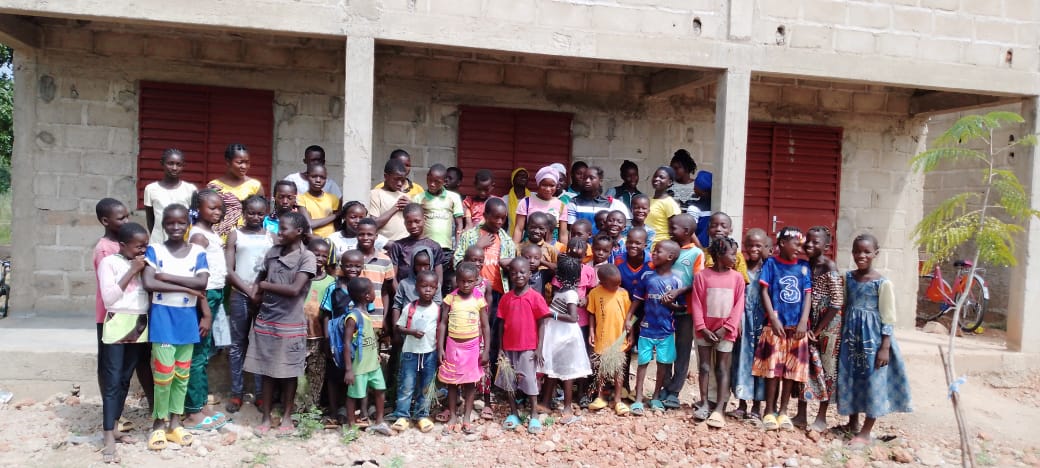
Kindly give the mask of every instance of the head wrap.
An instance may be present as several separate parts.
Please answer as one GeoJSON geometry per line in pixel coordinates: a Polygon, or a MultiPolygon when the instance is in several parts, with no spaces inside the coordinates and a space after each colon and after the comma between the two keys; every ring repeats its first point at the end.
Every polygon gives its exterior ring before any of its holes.
{"type": "Polygon", "coordinates": [[[559,163],[552,163],[549,167],[557,171],[559,175],[558,181],[566,179],[567,172],[566,168],[563,164],[559,163]]]}
{"type": "Polygon", "coordinates": [[[557,170],[551,166],[547,166],[538,170],[535,177],[537,183],[541,184],[541,181],[547,178],[551,178],[555,182],[559,183],[559,178],[560,176],[557,170]]]}
{"type": "Polygon", "coordinates": [[[697,173],[694,183],[694,187],[704,191],[712,191],[712,173],[707,171],[701,171],[697,173]]]}

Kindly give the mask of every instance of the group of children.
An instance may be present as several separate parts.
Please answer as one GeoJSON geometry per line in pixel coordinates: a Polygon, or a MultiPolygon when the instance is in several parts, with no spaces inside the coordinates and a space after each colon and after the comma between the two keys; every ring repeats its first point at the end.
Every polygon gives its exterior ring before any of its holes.
{"type": "Polygon", "coordinates": [[[527,191],[527,169],[514,170],[508,195],[495,198],[493,178],[487,170],[476,173],[471,197],[460,197],[461,170],[435,165],[429,169],[425,189],[410,180],[410,156],[400,149],[392,153],[368,203],[341,203],[338,186],[328,178],[321,147],[309,147],[303,156],[307,169],[273,185],[273,207],[258,181],[248,177],[248,149],[231,144],[226,152],[227,172],[200,191],[180,178],[185,156],[175,149],[163,153],[164,178],[145,189],[148,229],[130,221],[127,207],[112,198],[98,202],[97,215],[106,232],[94,251],[98,282],[99,379],[104,401],[105,461],[119,461],[114,443],[130,441],[120,417],[134,369],[148,394],[154,420],[147,446],[158,451],[168,443],[188,445],[193,431],[218,429],[230,419],[207,405],[213,318],[227,320],[232,393],[225,410],[233,414],[243,406],[245,371],[255,375],[255,402],[263,414],[256,434],[292,435],[294,403],[325,408],[330,418],[351,427],[366,420],[371,432],[387,435],[413,427],[432,431],[431,408],[441,398],[445,409],[436,415],[446,434],[475,432],[471,418],[478,395],[483,405],[479,418],[494,419],[493,402],[505,399],[510,410],[502,426],[517,429],[525,412],[527,432],[541,432],[540,414],[560,409],[562,425],[579,422],[576,405],[597,411],[610,407],[618,416],[677,408],[693,352],[697,352],[699,397],[693,415],[713,427],[724,427],[727,417],[760,419],[767,431],[807,423],[806,400],[822,403],[812,429],[825,430],[828,402],[837,400],[839,414],[849,414],[855,443],[867,442],[875,418],[893,411],[909,411],[909,390],[892,332],[895,314],[892,285],[870,267],[879,245],[869,233],[856,238],[852,250],[857,269],[842,276],[826,254],[832,239],[827,228],[783,228],[775,246],[761,228],[748,230],[742,249],[732,237],[732,224],[726,213],[699,214],[710,193],[687,152],[651,175],[652,197],[638,192],[638,167],[627,160],[620,169],[625,183],[602,194],[603,169],[575,162],[566,188],[567,169],[557,163],[535,172],[535,192],[527,191]],[[648,402],[643,385],[650,361],[656,361],[656,384],[648,402]],[[286,416],[275,426],[271,408],[278,399],[286,416]],[[786,413],[792,393],[800,400],[794,420],[786,413]],[[383,419],[388,396],[393,406],[390,426],[383,419]],[[736,411],[726,412],[731,391],[739,402],[736,411]],[[629,375],[633,355],[637,360],[634,386],[629,375]]]}

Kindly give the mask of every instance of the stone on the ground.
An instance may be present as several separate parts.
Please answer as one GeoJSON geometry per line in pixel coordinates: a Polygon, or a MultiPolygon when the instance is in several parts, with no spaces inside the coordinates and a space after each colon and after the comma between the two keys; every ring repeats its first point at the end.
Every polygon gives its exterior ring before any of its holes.
{"type": "Polygon", "coordinates": [[[914,462],[914,458],[912,454],[906,448],[898,447],[891,450],[891,459],[897,463],[908,464],[914,462]]]}
{"type": "Polygon", "coordinates": [[[949,330],[946,326],[941,323],[933,321],[929,321],[922,328],[923,332],[932,334],[947,335],[949,334],[949,330]]]}

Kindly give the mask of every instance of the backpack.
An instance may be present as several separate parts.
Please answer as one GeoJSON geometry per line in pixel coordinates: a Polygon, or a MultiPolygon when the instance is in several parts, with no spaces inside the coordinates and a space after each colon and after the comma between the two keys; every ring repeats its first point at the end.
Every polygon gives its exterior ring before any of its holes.
{"type": "Polygon", "coordinates": [[[412,322],[413,317],[417,310],[417,302],[413,301],[408,308],[408,313],[405,328],[411,328],[412,322]]]}
{"type": "Polygon", "coordinates": [[[327,332],[333,359],[336,366],[341,369],[345,369],[345,364],[343,354],[348,342],[351,350],[351,356],[355,356],[359,360],[361,359],[363,350],[361,345],[363,336],[362,328],[364,320],[359,310],[355,309],[350,309],[348,313],[332,319],[328,322],[327,332]],[[354,318],[356,325],[356,331],[349,341],[345,335],[345,323],[347,318],[354,318]]]}

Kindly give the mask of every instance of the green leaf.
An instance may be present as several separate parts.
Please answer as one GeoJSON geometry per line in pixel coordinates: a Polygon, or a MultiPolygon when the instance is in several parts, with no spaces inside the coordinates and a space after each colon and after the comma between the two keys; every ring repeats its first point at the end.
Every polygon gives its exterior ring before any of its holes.
{"type": "Polygon", "coordinates": [[[914,171],[925,173],[932,171],[941,163],[975,159],[988,164],[985,154],[983,152],[968,148],[956,147],[941,147],[927,150],[914,156],[910,164],[914,171]]]}
{"type": "Polygon", "coordinates": [[[1022,137],[1015,141],[1013,145],[1016,146],[1034,146],[1038,144],[1037,135],[1031,134],[1022,137]]]}

